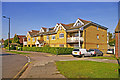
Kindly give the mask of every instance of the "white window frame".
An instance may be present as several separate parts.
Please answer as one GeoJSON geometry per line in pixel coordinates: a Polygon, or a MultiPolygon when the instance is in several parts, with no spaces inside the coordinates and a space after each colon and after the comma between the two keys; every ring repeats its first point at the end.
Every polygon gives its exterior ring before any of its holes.
{"type": "Polygon", "coordinates": [[[35,38],[33,38],[33,43],[35,40],[35,38]]]}
{"type": "Polygon", "coordinates": [[[48,35],[46,40],[49,40],[49,36],[48,35]]]}
{"type": "Polygon", "coordinates": [[[64,38],[64,33],[60,33],[59,36],[59,38],[64,38]],[[60,37],[61,34],[63,34],[63,37],[60,37]]]}
{"type": "Polygon", "coordinates": [[[97,44],[97,48],[99,48],[99,44],[97,44]]]}
{"type": "Polygon", "coordinates": [[[56,36],[54,35],[53,34],[51,40],[56,40],[52,38],[56,36]]]}
{"type": "Polygon", "coordinates": [[[99,27],[97,25],[97,30],[99,30],[99,27]]]}
{"type": "Polygon", "coordinates": [[[64,47],[64,44],[59,44],[59,48],[60,47],[64,47]],[[63,46],[61,46],[61,45],[62,45],[63,46]]]}
{"type": "Polygon", "coordinates": [[[30,41],[30,38],[28,38],[28,41],[30,41]]]}
{"type": "Polygon", "coordinates": [[[99,35],[97,35],[97,39],[99,39],[99,35]]]}

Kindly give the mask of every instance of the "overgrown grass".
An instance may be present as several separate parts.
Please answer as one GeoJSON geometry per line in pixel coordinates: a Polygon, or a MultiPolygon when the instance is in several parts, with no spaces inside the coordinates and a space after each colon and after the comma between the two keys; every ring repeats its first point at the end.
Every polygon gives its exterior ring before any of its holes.
{"type": "Polygon", "coordinates": [[[31,54],[29,53],[19,52],[15,51],[6,51],[6,52],[19,54],[31,54]]]}
{"type": "Polygon", "coordinates": [[[56,62],[57,67],[61,74],[63,74],[65,77],[70,78],[118,78],[118,64],[110,63],[97,62],[93,61],[60,61],[56,62]]]}

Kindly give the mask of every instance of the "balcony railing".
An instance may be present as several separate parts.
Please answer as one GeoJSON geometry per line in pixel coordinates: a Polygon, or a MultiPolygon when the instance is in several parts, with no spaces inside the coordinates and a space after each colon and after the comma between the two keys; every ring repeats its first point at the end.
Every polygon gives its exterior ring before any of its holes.
{"type": "MultiPolygon", "coordinates": [[[[69,37],[68,39],[67,37],[67,42],[79,42],[79,37],[69,37]]],[[[80,37],[80,41],[83,41],[84,40],[83,37],[80,37]]]]}
{"type": "Polygon", "coordinates": [[[23,44],[26,45],[27,45],[27,41],[24,41],[23,44]]]}

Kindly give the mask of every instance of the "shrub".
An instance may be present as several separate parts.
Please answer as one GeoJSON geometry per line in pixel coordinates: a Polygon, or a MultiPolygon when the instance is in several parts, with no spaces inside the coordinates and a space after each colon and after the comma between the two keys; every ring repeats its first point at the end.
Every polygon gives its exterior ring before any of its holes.
{"type": "MultiPolygon", "coordinates": [[[[16,50],[16,47],[12,46],[11,45],[10,50],[16,50]]],[[[4,48],[7,49],[9,50],[9,47],[4,48]]]]}
{"type": "Polygon", "coordinates": [[[56,54],[56,55],[59,54],[57,55],[64,54],[71,54],[73,50],[73,48],[69,48],[59,47],[50,47],[47,46],[43,47],[23,47],[22,50],[25,51],[30,51],[43,52],[47,53],[56,54]]]}

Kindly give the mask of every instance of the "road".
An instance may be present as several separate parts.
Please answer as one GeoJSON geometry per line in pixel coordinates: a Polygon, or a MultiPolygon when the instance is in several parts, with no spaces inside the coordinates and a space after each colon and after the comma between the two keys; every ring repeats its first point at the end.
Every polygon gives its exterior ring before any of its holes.
{"type": "Polygon", "coordinates": [[[2,52],[2,54],[0,54],[0,58],[2,55],[2,78],[13,78],[22,68],[27,62],[27,58],[24,56],[23,56],[16,54],[2,52]]]}

